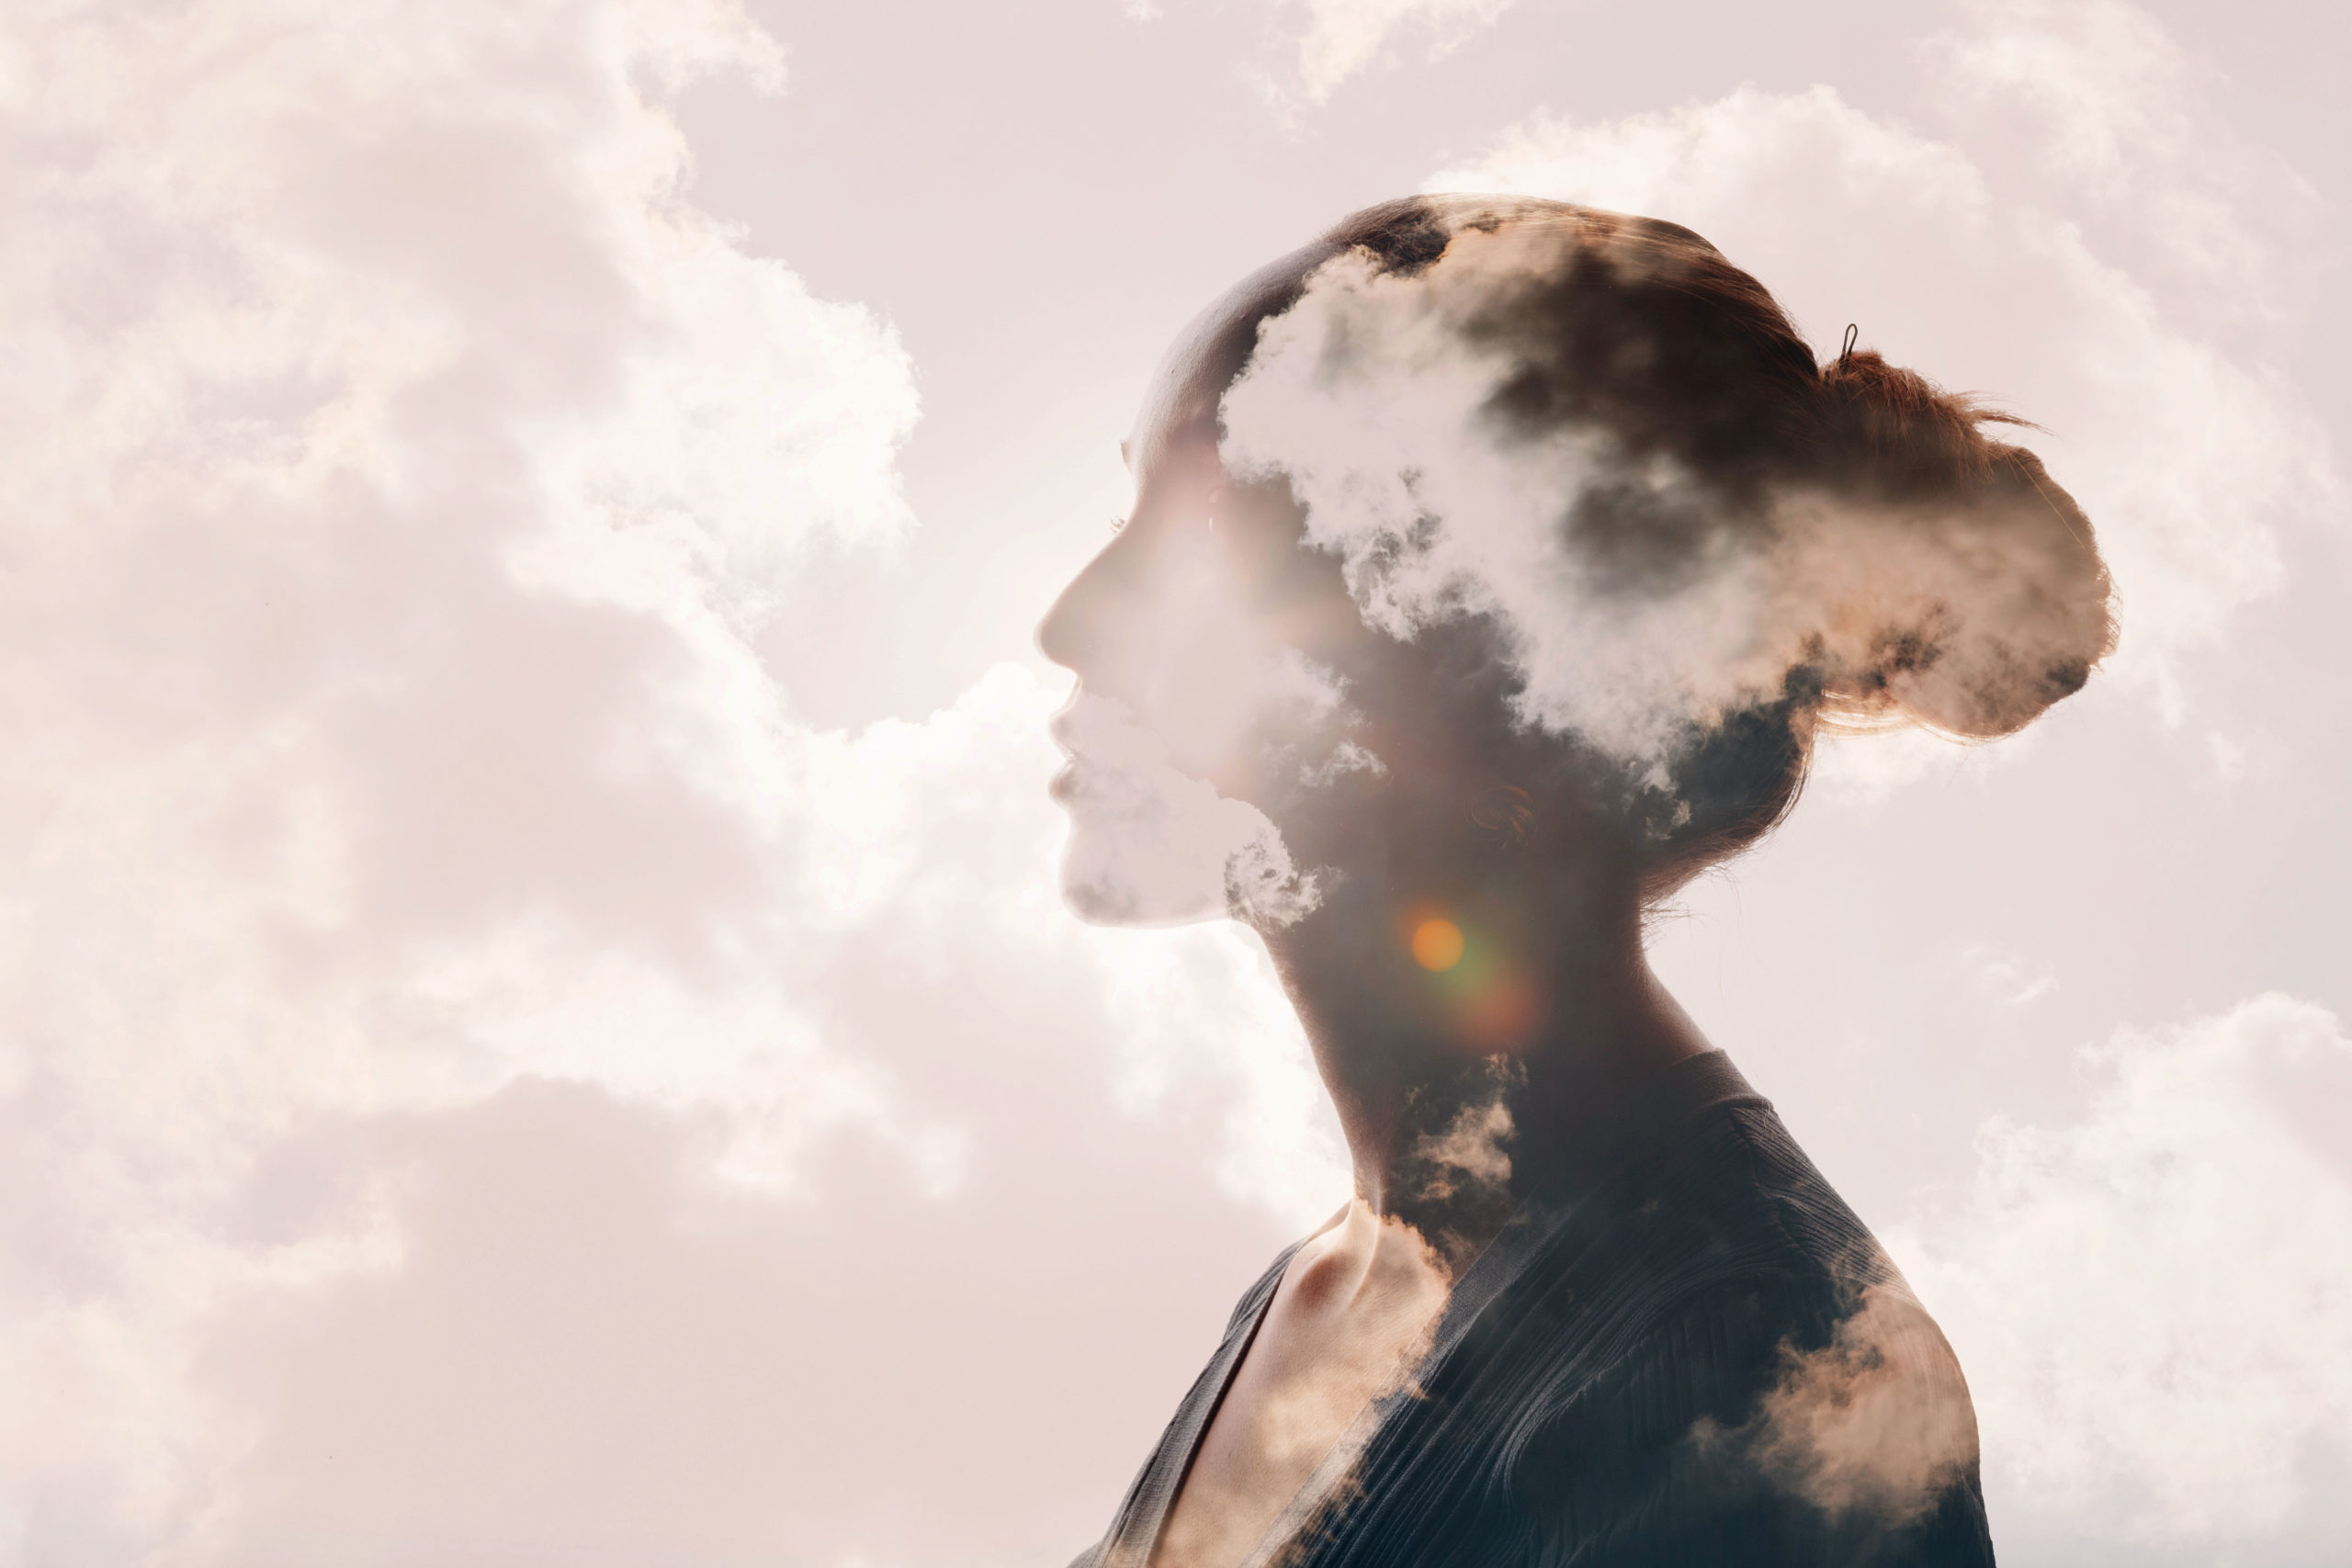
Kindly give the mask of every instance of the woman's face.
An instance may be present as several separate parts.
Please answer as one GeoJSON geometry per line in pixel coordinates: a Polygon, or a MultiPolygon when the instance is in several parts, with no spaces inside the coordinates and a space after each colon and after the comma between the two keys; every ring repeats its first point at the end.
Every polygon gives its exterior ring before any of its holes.
{"type": "Polygon", "coordinates": [[[1529,977],[1535,920],[1520,880],[1532,857],[1507,850],[1498,874],[1496,828],[1471,809],[1479,788],[1508,769],[1510,668],[1475,617],[1401,641],[1366,626],[1334,556],[1304,545],[1303,520],[1286,485],[1238,482],[1219,460],[1214,420],[1160,416],[1149,409],[1126,447],[1137,485],[1132,515],[1061,595],[1040,628],[1043,650],[1080,678],[1053,732],[1070,760],[1051,784],[1073,825],[1062,867],[1064,893],[1080,915],[1101,924],[1165,924],[1236,914],[1265,931],[1317,917],[1307,940],[1341,954],[1386,1018],[1418,1020],[1426,1036],[1491,1051],[1525,1037],[1541,1015],[1529,977]]]}
{"type": "Polygon", "coordinates": [[[1131,515],[1057,600],[1039,630],[1043,651],[1080,677],[1053,731],[1070,761],[1052,786],[1073,823],[1063,867],[1064,892],[1082,917],[1108,924],[1174,923],[1235,913],[1264,929],[1287,926],[1331,898],[1378,897],[1406,905],[1460,897],[1492,824],[1478,802],[1500,783],[1534,788],[1550,765],[1549,744],[1516,718],[1522,677],[1507,629],[1491,615],[1454,609],[1403,630],[1366,622],[1337,553],[1311,543],[1291,479],[1233,474],[1219,452],[1225,395],[1260,344],[1260,321],[1287,310],[1326,252],[1309,249],[1247,280],[1190,331],[1159,370],[1125,450],[1137,488],[1131,515]]]}
{"type": "Polygon", "coordinates": [[[1378,778],[1383,766],[1365,745],[1361,669],[1371,632],[1365,627],[1330,556],[1301,547],[1301,521],[1284,486],[1236,483],[1218,458],[1213,399],[1186,398],[1179,365],[1125,446],[1137,490],[1130,516],[1055,604],[1039,631],[1044,652],[1080,678],[1053,732],[1070,760],[1051,786],[1073,821],[1063,876],[1067,896],[1084,917],[1108,923],[1169,923],[1236,912],[1284,924],[1310,908],[1317,894],[1299,840],[1378,778]]]}

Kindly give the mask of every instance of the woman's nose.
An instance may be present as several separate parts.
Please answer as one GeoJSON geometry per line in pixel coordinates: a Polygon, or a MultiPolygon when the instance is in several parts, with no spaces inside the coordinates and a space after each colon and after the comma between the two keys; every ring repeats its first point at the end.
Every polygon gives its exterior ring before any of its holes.
{"type": "Polygon", "coordinates": [[[1085,574],[1083,570],[1058,595],[1037,627],[1037,647],[1050,661],[1071,670],[1080,671],[1083,644],[1079,628],[1084,611],[1079,601],[1085,574]]]}
{"type": "Polygon", "coordinates": [[[1125,559],[1122,536],[1100,551],[1062,591],[1038,626],[1037,640],[1041,651],[1054,662],[1085,676],[1097,671],[1109,643],[1110,634],[1118,618],[1118,604],[1134,599],[1133,565],[1125,559]]]}

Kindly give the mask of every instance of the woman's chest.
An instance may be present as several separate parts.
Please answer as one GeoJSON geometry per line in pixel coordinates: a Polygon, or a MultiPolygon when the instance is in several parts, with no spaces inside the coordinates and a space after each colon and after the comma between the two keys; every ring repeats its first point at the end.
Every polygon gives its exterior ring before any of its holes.
{"type": "Polygon", "coordinates": [[[1369,1407],[1410,1382],[1446,1300],[1443,1279],[1399,1277],[1376,1287],[1340,1292],[1317,1290],[1311,1262],[1299,1277],[1286,1279],[1264,1314],[1195,1451],[1151,1559],[1153,1568],[1237,1568],[1250,1559],[1268,1531],[1349,1441],[1361,1437],[1369,1407]]]}

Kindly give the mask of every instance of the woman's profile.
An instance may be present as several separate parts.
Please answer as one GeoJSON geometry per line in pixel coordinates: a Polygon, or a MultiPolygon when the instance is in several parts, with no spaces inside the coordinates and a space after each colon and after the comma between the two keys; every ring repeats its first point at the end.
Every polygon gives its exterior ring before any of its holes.
{"type": "Polygon", "coordinates": [[[1089,919],[1144,924],[1231,915],[1262,933],[1334,1100],[1354,1169],[1353,1199],[1255,1283],[1086,1564],[1123,1567],[1989,1563],[1973,1416],[1957,1359],[1870,1234],[1650,973],[1644,919],[1689,878],[1752,845],[1792,807],[1820,730],[1917,722],[1962,738],[2007,735],[2081,685],[2112,642],[2108,581],[2086,518],[2028,451],[1986,437],[1987,412],[1864,351],[1818,361],[1763,287],[1687,229],[1552,202],[1442,196],[1370,209],[1228,291],[1179,338],[1125,448],[1137,488],[1132,516],[1052,608],[1040,639],[1080,681],[1056,729],[1070,761],[1054,786],[1073,819],[1064,888],[1089,919]]]}

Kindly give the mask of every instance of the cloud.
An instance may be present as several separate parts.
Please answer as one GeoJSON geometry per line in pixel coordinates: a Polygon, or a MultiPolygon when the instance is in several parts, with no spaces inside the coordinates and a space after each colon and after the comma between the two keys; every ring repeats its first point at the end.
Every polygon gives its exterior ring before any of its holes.
{"type": "Polygon", "coordinates": [[[1831,1527],[1864,1537],[1906,1529],[1929,1514],[1978,1458],[1978,1434],[1965,1383],[1941,1335],[1900,1280],[1869,1285],[1826,1344],[1807,1353],[1783,1344],[1780,1379],[1761,1397],[1750,1420],[1733,1430],[1703,1418],[1692,1434],[1702,1449],[1713,1449],[1819,1509],[1831,1527]]]}
{"type": "Polygon", "coordinates": [[[916,408],[904,355],[865,310],[821,302],[683,204],[684,144],[639,85],[732,68],[773,83],[779,51],[728,6],[589,4],[503,10],[220,4],[132,14],[70,8],[12,19],[6,276],[6,557],[0,685],[16,743],[0,767],[0,905],[17,937],[2,998],[17,1053],[6,1112],[30,1195],[12,1250],[5,1338],[17,1369],[48,1366],[47,1397],[11,1402],[0,1445],[34,1539],[155,1540],[249,1434],[187,1382],[201,1323],[242,1300],[400,1264],[389,1193],[361,1181],[341,1204],[253,1233],[235,1220],[262,1153],[321,1116],[462,1104],[528,1066],[592,1075],[612,1066],[631,1013],[709,1024],[710,1055],[670,1066],[672,1092],[715,1092],[753,1051],[811,1062],[806,1121],[845,1112],[860,1087],[818,1070],[808,1024],[778,998],[678,985],[679,964],[718,958],[723,921],[752,908],[766,827],[746,807],[797,772],[773,694],[734,631],[753,607],[730,592],[815,530],[867,537],[903,525],[892,464],[916,408]],[[534,1033],[564,1033],[566,1058],[551,1062],[534,1033]]]}
{"type": "Polygon", "coordinates": [[[1988,1000],[2003,1007],[2024,1007],[2055,992],[2058,980],[2046,964],[2036,964],[2018,954],[1996,945],[1973,942],[1959,955],[1963,968],[1970,972],[1978,991],[1988,1000]]]}
{"type": "Polygon", "coordinates": [[[1306,28],[1299,39],[1298,75],[1308,101],[1320,103],[1348,79],[1373,65],[1400,35],[1418,34],[1425,40],[1430,59],[1438,59],[1495,23],[1513,0],[1298,0],[1306,14],[1306,28]]]}
{"type": "MultiPolygon", "coordinates": [[[[1182,678],[1165,682],[1148,724],[1120,700],[1081,692],[1054,721],[1053,729],[1070,760],[1057,790],[1073,821],[1063,854],[1063,886],[1074,907],[1089,919],[1125,925],[1179,924],[1232,914],[1260,927],[1289,925],[1316,908],[1322,896],[1317,873],[1298,871],[1275,823],[1252,804],[1228,797],[1182,764],[1166,734],[1207,728],[1218,738],[1194,755],[1244,748],[1268,730],[1301,750],[1319,749],[1281,720],[1306,705],[1339,710],[1338,690],[1317,679],[1301,687],[1264,678],[1263,670],[1244,660],[1223,671],[1182,663],[1182,678]],[[1197,723],[1207,710],[1227,704],[1235,713],[1233,723],[1197,723]]],[[[1380,766],[1363,748],[1343,740],[1295,770],[1312,787],[1350,771],[1380,766]]]]}
{"type": "MultiPolygon", "coordinates": [[[[1296,50],[1290,69],[1259,76],[1261,90],[1279,107],[1321,105],[1350,79],[1388,60],[1406,38],[1418,39],[1430,62],[1440,59],[1496,23],[1514,0],[1278,0],[1274,7],[1287,25],[1276,24],[1283,48],[1296,50]]],[[[1151,20],[1164,14],[1156,0],[1127,0],[1127,15],[1136,20],[1151,20]]]]}
{"type": "Polygon", "coordinates": [[[2025,436],[2091,515],[2117,585],[2122,640],[2110,671],[2178,717],[2181,659],[2219,637],[2233,612],[2281,585],[2277,531],[2334,493],[2316,422],[2266,361],[2248,318],[2281,312],[2293,287],[2294,188],[2281,170],[2235,147],[2205,110],[2162,30],[2130,7],[1981,6],[1930,50],[1938,70],[1923,99],[1939,131],[1866,112],[1828,86],[1780,94],[1751,87],[1676,110],[1588,123],[1540,113],[1506,130],[1481,154],[1434,175],[1424,188],[1530,194],[1664,218],[1695,228],[1760,279],[1824,346],[1851,320],[1863,344],[1947,385],[1984,389],[2050,433],[2025,436]]]}
{"type": "MultiPolygon", "coordinates": [[[[1051,871],[1065,825],[1041,795],[1056,690],[1004,666],[936,713],[842,732],[809,726],[756,632],[805,611],[797,551],[877,547],[911,527],[894,468],[918,408],[907,355],[872,311],[827,300],[697,211],[667,94],[707,72],[779,82],[785,55],[731,5],[563,0],[498,6],[221,1],[141,10],[17,10],[0,25],[1,182],[0,600],[0,1559],[46,1564],[455,1562],[503,1551],[571,1562],[1035,1562],[1091,1534],[1239,1285],[1346,1188],[1330,1115],[1262,947],[1238,927],[1103,932],[1068,917],[1051,871]],[[950,1506],[905,1508],[910,1475],[950,1506]]],[[[2000,1325],[1941,1297],[1998,1239],[1963,1214],[1928,1298],[1977,1345],[2000,1325]]],[[[2130,1456],[2094,1409],[2078,1450],[2130,1456]]],[[[1416,8],[1383,41],[1448,16],[1416,8]]]]}
{"type": "MultiPolygon", "coordinates": [[[[797,607],[796,559],[813,542],[869,548],[910,528],[895,466],[918,403],[897,335],[865,308],[827,301],[695,209],[667,93],[714,71],[780,82],[783,52],[732,5],[549,0],[521,6],[216,1],[140,11],[55,7],[6,21],[0,375],[0,699],[12,741],[0,763],[0,1128],[9,1167],[0,1249],[0,1558],[51,1562],[309,1561],[370,1520],[428,1558],[449,1546],[400,1530],[535,1529],[656,1441],[579,1390],[571,1486],[533,1493],[518,1453],[475,1449],[463,1486],[436,1468],[432,1422],[386,1425],[366,1483],[308,1468],[408,1381],[449,1398],[435,1420],[507,1430],[496,1382],[458,1387],[422,1326],[450,1312],[493,1345],[521,1346],[580,1304],[519,1283],[510,1320],[450,1269],[618,1204],[656,1204],[652,1228],[752,1213],[781,1228],[847,1190],[915,1248],[1006,1189],[1015,1128],[1062,1153],[1120,1124],[1146,1149],[1082,1199],[1155,1203],[1211,1151],[1258,1211],[1320,1213],[1340,1179],[1300,1088],[1312,1072],[1260,950],[1238,931],[1186,933],[1148,950],[1071,922],[1054,893],[1048,689],[1006,667],[928,719],[823,732],[798,722],[754,635],[797,607]],[[1228,1027],[1122,1101],[1104,1045],[1149,1007],[1170,1025],[1170,965],[1228,1027]],[[572,1183],[519,1194],[480,1254],[464,1250],[465,1192],[524,1179],[465,1131],[512,1122],[511,1160],[547,1158],[572,1183]],[[610,1190],[590,1181],[601,1148],[660,1144],[610,1190]],[[942,1005],[944,975],[990,1010],[942,1005]]],[[[859,1524],[812,1509],[808,1550],[839,1557],[859,1524]]],[[[728,1514],[747,1553],[784,1527],[757,1510],[728,1514]]],[[[643,1287],[581,1258],[581,1277],[622,1301],[643,1287]]],[[[740,1338],[678,1353],[703,1378],[740,1338]]],[[[872,1494],[835,1485],[841,1508],[876,1517],[872,1494]]]]}
{"type": "Polygon", "coordinates": [[[2339,1326],[2352,1308],[2352,1174],[2340,1131],[2352,1114],[2352,1042],[2330,1013],[2274,994],[2162,1032],[2121,1032],[2082,1054],[2092,1098],[2079,1120],[2048,1127],[1995,1119],[1978,1135],[1979,1169],[1966,1191],[1890,1235],[1889,1245],[1962,1353],[1984,1436],[1988,1487],[2027,1519],[2064,1518],[2071,1530],[2147,1543],[2183,1540],[2213,1550],[2277,1532],[2352,1459],[2352,1358],[2339,1326]]]}

